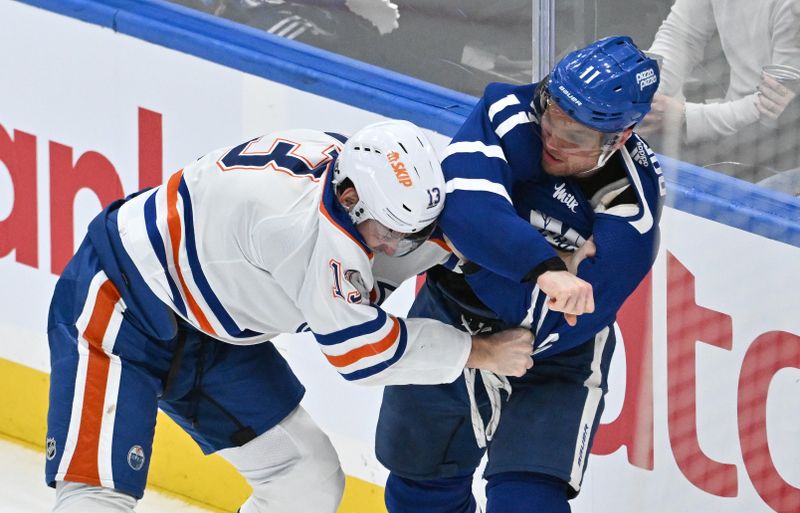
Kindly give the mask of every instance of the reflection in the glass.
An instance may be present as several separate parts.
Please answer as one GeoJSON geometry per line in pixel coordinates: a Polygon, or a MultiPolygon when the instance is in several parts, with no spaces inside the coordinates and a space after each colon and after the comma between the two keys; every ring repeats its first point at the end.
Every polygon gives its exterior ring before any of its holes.
{"type": "MultiPolygon", "coordinates": [[[[662,83],[651,114],[643,123],[642,132],[650,137],[657,149],[680,158],[736,177],[770,186],[785,182],[772,177],[800,167],[800,103],[796,101],[791,70],[800,67],[800,4],[792,0],[765,0],[758,2],[743,0],[677,0],[656,34],[650,51],[663,56],[662,83]],[[708,43],[716,33],[719,39],[722,54],[709,57],[727,67],[727,81],[706,72],[702,63],[709,60],[708,43]]],[[[783,190],[795,195],[800,194],[800,189],[792,188],[783,190]]]]}
{"type": "MultiPolygon", "coordinates": [[[[662,72],[661,85],[650,114],[637,129],[658,152],[773,188],[786,182],[773,177],[800,168],[800,101],[796,99],[797,89],[787,73],[800,68],[800,0],[558,0],[554,4],[555,59],[605,35],[626,34],[658,60],[662,72]]],[[[479,97],[488,82],[528,83],[533,75],[533,50],[539,47],[531,39],[533,14],[543,3],[536,0],[505,0],[497,3],[480,0],[172,0],[177,3],[259,28],[275,35],[305,43],[479,97]]],[[[800,188],[787,189],[781,185],[783,191],[800,195],[800,188]]]]}
{"type": "Polygon", "coordinates": [[[292,39],[459,91],[478,96],[489,82],[498,81],[521,84],[530,82],[532,75],[532,49],[531,38],[532,0],[505,0],[501,3],[481,0],[305,0],[172,0],[178,3],[255,27],[276,35],[292,39]]]}

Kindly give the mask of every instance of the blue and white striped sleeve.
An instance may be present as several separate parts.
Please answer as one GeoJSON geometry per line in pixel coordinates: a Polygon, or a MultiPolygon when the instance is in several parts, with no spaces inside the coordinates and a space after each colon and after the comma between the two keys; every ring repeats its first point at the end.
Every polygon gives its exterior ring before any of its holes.
{"type": "Polygon", "coordinates": [[[660,241],[659,225],[665,193],[663,175],[655,155],[642,140],[635,136],[629,140],[619,154],[627,170],[631,188],[637,199],[635,204],[624,204],[596,213],[592,229],[592,237],[597,249],[595,257],[586,259],[579,265],[578,276],[592,284],[596,309],[594,313],[579,316],[576,326],[570,328],[560,313],[548,312],[543,297],[537,297],[538,290],[534,290],[532,304],[527,321],[535,333],[535,355],[545,356],[566,350],[586,341],[615,320],[618,311],[651,269],[656,256],[660,241]]]}
{"type": "Polygon", "coordinates": [[[527,166],[524,171],[514,171],[508,161],[508,146],[516,139],[526,140],[527,136],[534,137],[528,108],[507,85],[503,91],[499,85],[487,87],[487,93],[478,103],[470,116],[443,154],[442,164],[446,180],[446,198],[445,207],[439,221],[442,229],[458,250],[469,260],[513,281],[520,282],[536,267],[546,260],[556,257],[555,251],[529,222],[518,215],[512,203],[512,190],[515,183],[532,177],[521,173],[532,173],[533,165],[527,166]]]}
{"type": "Polygon", "coordinates": [[[659,233],[657,222],[645,233],[641,233],[636,226],[624,218],[612,216],[597,216],[593,231],[593,239],[597,249],[595,257],[584,260],[579,267],[577,276],[592,284],[596,309],[594,313],[579,316],[576,326],[569,326],[561,313],[548,311],[545,295],[535,287],[533,291],[533,299],[528,316],[523,323],[530,326],[535,335],[535,355],[542,357],[568,350],[588,340],[605,327],[614,322],[618,311],[651,269],[659,243],[659,233]]]}

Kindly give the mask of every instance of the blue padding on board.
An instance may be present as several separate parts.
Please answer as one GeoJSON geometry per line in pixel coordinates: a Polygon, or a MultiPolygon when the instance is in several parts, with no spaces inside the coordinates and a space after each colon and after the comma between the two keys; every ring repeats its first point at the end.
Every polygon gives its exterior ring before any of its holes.
{"type": "MultiPolygon", "coordinates": [[[[406,119],[448,136],[453,136],[477,101],[474,97],[267,33],[262,31],[161,0],[17,0],[24,3],[112,29],[125,34],[324,97],[390,117],[406,119]]],[[[667,204],[673,208],[795,246],[800,247],[800,202],[796,199],[709,170],[659,155],[668,185],[667,204]]]]}
{"type": "Polygon", "coordinates": [[[661,155],[658,156],[667,180],[667,205],[679,210],[772,239],[800,247],[800,200],[785,194],[768,189],[716,172],[661,155]]]}

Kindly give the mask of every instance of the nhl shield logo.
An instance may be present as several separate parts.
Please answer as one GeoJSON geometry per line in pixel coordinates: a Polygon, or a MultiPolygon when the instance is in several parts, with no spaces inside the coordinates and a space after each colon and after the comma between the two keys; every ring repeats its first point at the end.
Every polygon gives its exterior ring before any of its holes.
{"type": "Polygon", "coordinates": [[[53,459],[56,455],[56,440],[52,437],[47,437],[46,442],[46,459],[49,461],[53,459]]]}
{"type": "Polygon", "coordinates": [[[136,471],[140,470],[143,466],[145,461],[145,455],[143,449],[138,445],[133,445],[130,449],[128,453],[127,460],[129,465],[132,469],[136,471]]]}

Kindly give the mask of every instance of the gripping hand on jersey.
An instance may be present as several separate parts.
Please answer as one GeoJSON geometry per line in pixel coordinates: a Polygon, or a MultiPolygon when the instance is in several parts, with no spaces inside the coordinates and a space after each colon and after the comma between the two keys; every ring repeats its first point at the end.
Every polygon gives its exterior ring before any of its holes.
{"type": "Polygon", "coordinates": [[[552,311],[563,312],[567,323],[571,326],[576,325],[578,315],[594,312],[594,303],[592,285],[576,276],[578,267],[581,261],[588,257],[593,257],[597,249],[590,237],[574,254],[561,255],[567,266],[568,271],[548,271],[539,276],[536,283],[539,287],[548,297],[548,308],[552,311]]]}
{"type": "Polygon", "coordinates": [[[473,368],[490,371],[499,375],[521,377],[533,366],[532,354],[533,334],[529,329],[519,328],[515,328],[488,335],[472,335],[472,348],[466,364],[466,368],[473,368]]]}

